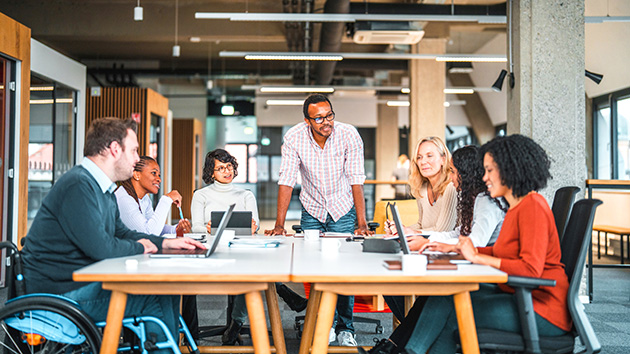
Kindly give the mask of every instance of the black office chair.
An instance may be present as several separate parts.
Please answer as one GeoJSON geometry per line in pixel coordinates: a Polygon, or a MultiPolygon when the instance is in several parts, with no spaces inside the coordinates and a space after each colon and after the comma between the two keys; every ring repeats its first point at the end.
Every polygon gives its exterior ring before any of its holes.
{"type": "Polygon", "coordinates": [[[561,242],[562,257],[561,261],[565,266],[565,271],[570,282],[567,297],[568,305],[574,327],[571,333],[562,336],[554,337],[539,336],[536,325],[531,294],[532,290],[542,286],[555,286],[555,281],[547,279],[509,276],[507,284],[514,288],[519,312],[519,316],[523,334],[487,329],[478,329],[479,348],[483,351],[503,351],[533,353],[552,353],[556,354],[573,353],[575,337],[579,337],[585,348],[585,353],[599,353],[601,349],[600,344],[584,311],[583,306],[578,297],[580,284],[586,256],[591,243],[592,227],[596,207],[603,202],[595,199],[584,199],[575,203],[566,229],[565,236],[561,242]]]}
{"type": "Polygon", "coordinates": [[[562,241],[569,217],[571,213],[576,194],[580,191],[580,188],[573,186],[561,187],[556,191],[551,209],[554,217],[560,241],[562,241]]]}

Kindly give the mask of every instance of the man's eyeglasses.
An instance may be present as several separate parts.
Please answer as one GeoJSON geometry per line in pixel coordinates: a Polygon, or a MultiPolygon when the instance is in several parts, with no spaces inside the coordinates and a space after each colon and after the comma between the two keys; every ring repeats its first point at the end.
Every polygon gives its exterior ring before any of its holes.
{"type": "Polygon", "coordinates": [[[335,115],[334,111],[331,111],[330,113],[323,117],[315,117],[317,118],[307,117],[307,118],[315,121],[315,123],[320,124],[324,122],[324,119],[328,121],[330,121],[334,120],[335,116],[335,115]]]}
{"type": "Polygon", "coordinates": [[[233,165],[228,165],[226,166],[222,166],[218,168],[215,168],[214,171],[222,173],[224,173],[228,171],[233,171],[234,169],[233,165]]]}

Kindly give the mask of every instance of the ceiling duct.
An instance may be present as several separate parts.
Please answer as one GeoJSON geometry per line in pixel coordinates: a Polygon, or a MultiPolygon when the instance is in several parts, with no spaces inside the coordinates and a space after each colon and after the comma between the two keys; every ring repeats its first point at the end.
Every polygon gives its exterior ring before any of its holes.
{"type": "Polygon", "coordinates": [[[416,44],[421,40],[425,33],[422,29],[416,28],[409,22],[379,22],[368,21],[364,22],[356,22],[353,37],[353,41],[358,44],[416,44]]]}

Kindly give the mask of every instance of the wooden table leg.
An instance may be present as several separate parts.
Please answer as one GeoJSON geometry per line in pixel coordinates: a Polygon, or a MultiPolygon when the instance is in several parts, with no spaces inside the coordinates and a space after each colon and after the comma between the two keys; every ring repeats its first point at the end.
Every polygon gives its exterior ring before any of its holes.
{"type": "Polygon", "coordinates": [[[311,354],[326,354],[328,349],[328,343],[329,333],[333,323],[337,299],[337,294],[329,291],[322,291],[321,298],[315,329],[311,354]]]}
{"type": "Polygon", "coordinates": [[[118,344],[122,327],[122,323],[126,306],[127,294],[119,291],[112,291],[109,304],[108,312],[106,320],[106,324],[104,332],[100,354],[116,354],[118,348],[118,344]]]}
{"type": "Polygon", "coordinates": [[[462,347],[463,354],[479,354],[479,348],[476,329],[471,301],[469,291],[454,294],[454,302],[458,323],[460,336],[460,340],[462,347]]]}
{"type": "Polygon", "coordinates": [[[311,287],[307,306],[299,351],[299,354],[308,354],[311,346],[313,342],[313,337],[317,315],[321,298],[321,292],[313,289],[313,287],[311,287]]]}
{"type": "Polygon", "coordinates": [[[276,291],[275,283],[272,282],[268,284],[268,288],[265,292],[268,310],[272,332],[273,341],[275,349],[276,349],[275,354],[286,354],[286,347],[281,318],[276,291]]]}
{"type": "Polygon", "coordinates": [[[254,349],[256,354],[271,354],[270,345],[268,336],[266,319],[263,306],[262,297],[259,291],[253,291],[245,294],[246,303],[247,307],[250,324],[250,331],[254,349]]]}

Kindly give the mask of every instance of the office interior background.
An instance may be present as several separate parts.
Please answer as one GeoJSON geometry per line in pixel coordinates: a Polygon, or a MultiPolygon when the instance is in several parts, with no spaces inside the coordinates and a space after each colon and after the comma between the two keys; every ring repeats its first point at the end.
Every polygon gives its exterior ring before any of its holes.
{"type": "MultiPolygon", "coordinates": [[[[303,120],[301,102],[309,93],[320,89],[330,94],[337,120],[357,126],[365,145],[365,165],[367,180],[388,181],[401,153],[409,154],[418,138],[430,134],[444,137],[451,151],[468,144],[480,144],[497,135],[520,132],[542,142],[558,166],[556,184],[572,183],[584,187],[585,178],[630,179],[630,72],[627,68],[630,2],[621,0],[551,1],[547,2],[486,0],[366,1],[301,0],[245,1],[206,0],[76,1],[3,0],[0,4],[2,38],[0,52],[3,118],[3,171],[2,196],[3,240],[23,237],[48,191],[59,177],[81,160],[84,134],[89,122],[102,113],[98,99],[117,94],[121,103],[145,89],[144,103],[154,99],[167,105],[159,112],[130,107],[122,117],[141,121],[142,153],[157,157],[165,176],[161,192],[178,188],[189,202],[194,189],[204,187],[200,171],[205,153],[222,146],[238,158],[239,174],[236,181],[256,194],[261,219],[275,219],[280,148],[284,131],[303,120]],[[344,53],[343,60],[246,60],[245,56],[259,52],[275,54],[344,53]],[[345,13],[350,18],[340,22],[323,22],[319,16],[334,13],[345,13]],[[583,75],[584,69],[605,76],[599,85],[583,75]],[[186,151],[177,140],[185,136],[194,140],[186,151]],[[203,19],[203,14],[222,13],[223,19],[203,19]],[[230,13],[251,15],[244,21],[230,18],[230,13]],[[501,87],[496,81],[503,69],[508,70],[501,87]],[[190,123],[193,128],[178,127],[178,123],[190,123]],[[289,16],[307,15],[300,20],[289,16]]],[[[369,218],[376,201],[395,196],[389,184],[371,184],[364,186],[369,218]]],[[[299,184],[296,188],[287,219],[299,219],[299,184]]]]}

